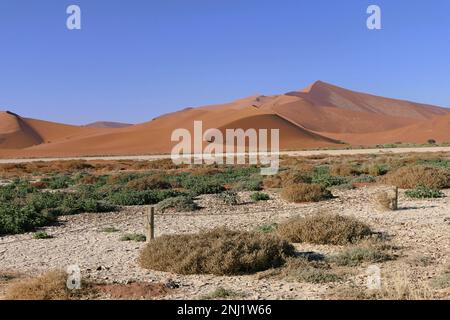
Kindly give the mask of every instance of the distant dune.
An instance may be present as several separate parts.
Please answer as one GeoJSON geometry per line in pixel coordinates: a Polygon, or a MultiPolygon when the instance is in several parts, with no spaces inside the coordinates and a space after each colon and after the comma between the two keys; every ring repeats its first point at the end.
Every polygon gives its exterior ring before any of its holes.
{"type": "Polygon", "coordinates": [[[450,109],[424,104],[376,96],[352,91],[319,81],[305,89],[275,96],[253,96],[237,100],[230,103],[185,109],[158,117],[151,121],[136,125],[107,122],[98,122],[85,126],[73,126],[31,119],[23,118],[10,112],[0,112],[0,157],[56,157],[100,155],[132,155],[168,153],[174,145],[170,140],[172,131],[178,128],[192,129],[194,120],[203,120],[204,129],[217,128],[224,131],[229,128],[280,129],[280,147],[284,150],[324,147],[338,148],[343,142],[355,145],[366,145],[399,142],[425,143],[429,138],[439,142],[450,141],[450,109]]]}

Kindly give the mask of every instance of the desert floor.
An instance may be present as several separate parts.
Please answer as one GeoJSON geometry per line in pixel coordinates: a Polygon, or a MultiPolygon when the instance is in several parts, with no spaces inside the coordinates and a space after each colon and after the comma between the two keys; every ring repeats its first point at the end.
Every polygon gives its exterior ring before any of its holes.
{"type": "MultiPolygon", "coordinates": [[[[224,277],[205,275],[184,276],[141,269],[137,263],[138,254],[146,243],[118,241],[124,233],[144,233],[143,219],[148,207],[127,207],[120,213],[88,214],[60,217],[60,225],[43,228],[54,239],[34,240],[31,233],[0,238],[0,271],[32,274],[77,264],[81,267],[83,279],[111,283],[149,282],[154,283],[175,283],[180,287],[162,298],[169,299],[198,299],[220,287],[239,292],[244,299],[321,299],[346,298],[339,293],[352,288],[366,288],[366,265],[352,268],[343,281],[329,284],[302,283],[283,279],[265,278],[255,275],[224,277]],[[101,232],[104,227],[114,227],[121,231],[114,233],[101,232]]],[[[442,274],[450,264],[450,190],[445,190],[447,198],[428,200],[412,200],[405,197],[402,190],[399,197],[400,210],[393,212],[379,211],[373,201],[374,194],[384,187],[378,185],[351,190],[333,190],[335,198],[329,201],[307,204],[291,204],[281,200],[277,193],[269,192],[272,199],[267,202],[249,203],[231,207],[220,204],[214,196],[201,196],[197,202],[206,208],[191,214],[156,215],[156,236],[167,234],[192,233],[221,226],[241,230],[254,230],[262,225],[282,222],[294,216],[311,215],[323,210],[356,217],[387,237],[392,245],[399,247],[396,253],[397,259],[379,264],[384,280],[393,277],[407,281],[406,285],[416,288],[426,288],[432,279],[442,274]]],[[[310,245],[297,244],[296,248],[301,252],[313,252],[323,254],[333,254],[345,248],[338,246],[310,245]]],[[[450,298],[448,288],[435,292],[434,298],[450,298]]],[[[240,193],[243,202],[248,200],[249,193],[240,193]]]]}

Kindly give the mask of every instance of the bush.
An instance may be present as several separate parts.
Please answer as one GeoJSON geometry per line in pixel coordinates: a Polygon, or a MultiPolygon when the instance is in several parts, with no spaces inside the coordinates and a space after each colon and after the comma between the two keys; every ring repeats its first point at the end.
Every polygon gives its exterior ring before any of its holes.
{"type": "Polygon", "coordinates": [[[444,193],[443,193],[439,190],[432,189],[424,186],[419,186],[414,189],[411,190],[407,190],[405,193],[408,197],[413,198],[421,199],[430,198],[441,198],[445,196],[444,193]]]}
{"type": "Polygon", "coordinates": [[[358,170],[349,164],[344,164],[335,164],[331,167],[330,171],[330,175],[333,176],[341,176],[345,177],[348,176],[352,176],[359,173],[358,170]]]}
{"type": "Polygon", "coordinates": [[[168,198],[160,202],[157,206],[157,210],[164,213],[164,212],[168,211],[183,212],[187,212],[194,211],[199,209],[199,207],[194,201],[192,197],[186,196],[180,196],[176,197],[168,198]]]}
{"type": "Polygon", "coordinates": [[[110,190],[107,199],[112,203],[116,205],[128,206],[139,205],[146,205],[155,204],[168,198],[174,197],[182,195],[182,193],[176,191],[170,190],[155,190],[139,191],[126,188],[116,190],[110,190]]]}
{"type": "Polygon", "coordinates": [[[346,250],[338,254],[332,256],[328,258],[328,261],[335,264],[339,266],[347,266],[354,267],[366,262],[371,263],[379,263],[390,260],[393,258],[378,247],[372,246],[362,246],[360,247],[354,247],[346,250]]]}
{"type": "Polygon", "coordinates": [[[128,182],[127,185],[128,188],[142,191],[158,189],[167,189],[171,188],[171,185],[165,178],[162,174],[157,174],[159,175],[154,175],[142,177],[128,182]]]}
{"type": "Polygon", "coordinates": [[[371,229],[365,224],[353,218],[330,214],[321,213],[317,215],[300,218],[295,218],[285,223],[279,225],[277,230],[279,235],[286,240],[296,243],[304,243],[342,245],[350,243],[354,243],[372,234],[371,229]]]}
{"type": "Polygon", "coordinates": [[[225,204],[231,206],[237,205],[239,204],[241,200],[239,196],[235,191],[227,190],[217,195],[217,198],[225,204]]]}
{"type": "Polygon", "coordinates": [[[45,232],[39,231],[41,232],[38,232],[34,233],[33,238],[36,239],[50,239],[54,237],[50,235],[49,235],[45,232]]]}
{"type": "Polygon", "coordinates": [[[442,168],[432,167],[420,165],[403,167],[391,172],[384,177],[383,182],[389,184],[405,189],[412,189],[421,186],[427,187],[433,189],[442,189],[450,187],[450,171],[442,168]]]}
{"type": "Polygon", "coordinates": [[[282,190],[281,197],[285,200],[291,202],[299,203],[306,202],[315,202],[332,198],[331,192],[321,185],[317,184],[308,184],[302,183],[300,184],[293,184],[286,187],[282,190]]]}
{"type": "Polygon", "coordinates": [[[197,234],[183,235],[167,235],[160,237],[149,243],[141,253],[139,261],[143,268],[182,274],[240,275],[257,272],[280,266],[284,263],[285,256],[294,255],[294,249],[289,243],[271,235],[249,232],[240,232],[223,229],[215,230],[197,234]]]}
{"type": "Polygon", "coordinates": [[[135,233],[131,234],[126,234],[122,236],[119,240],[122,241],[130,241],[141,242],[145,242],[146,240],[146,236],[142,234],[138,234],[135,233]]]}
{"type": "Polygon", "coordinates": [[[348,179],[345,178],[340,176],[334,176],[330,175],[330,170],[328,166],[320,166],[315,168],[311,176],[311,182],[315,184],[319,184],[327,188],[327,187],[338,186],[344,184],[348,182],[348,179]]]}
{"type": "Polygon", "coordinates": [[[261,201],[266,201],[270,199],[270,197],[267,193],[257,192],[255,193],[254,193],[250,196],[252,200],[256,202],[261,201]]]}
{"type": "Polygon", "coordinates": [[[42,182],[46,184],[48,188],[56,190],[59,189],[63,189],[67,188],[71,185],[73,184],[73,180],[68,176],[64,175],[58,175],[56,176],[55,176],[43,179],[42,182]]]}
{"type": "Polygon", "coordinates": [[[70,297],[70,293],[66,285],[67,275],[61,271],[52,271],[31,279],[25,279],[13,284],[7,288],[5,296],[6,300],[68,300],[70,297]]]}

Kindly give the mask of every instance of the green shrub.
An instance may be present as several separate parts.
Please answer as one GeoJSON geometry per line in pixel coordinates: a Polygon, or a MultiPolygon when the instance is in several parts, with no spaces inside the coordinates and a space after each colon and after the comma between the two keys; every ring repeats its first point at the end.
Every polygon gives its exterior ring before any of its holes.
{"type": "Polygon", "coordinates": [[[270,197],[267,193],[257,192],[255,193],[254,193],[250,196],[252,200],[256,202],[261,201],[266,201],[270,199],[270,197]]]}
{"type": "Polygon", "coordinates": [[[276,223],[271,223],[273,224],[266,224],[262,225],[257,228],[257,231],[265,233],[270,233],[276,230],[278,226],[276,223]]]}
{"type": "Polygon", "coordinates": [[[231,206],[237,205],[239,204],[241,200],[239,196],[236,192],[231,190],[227,190],[219,194],[217,194],[217,198],[225,204],[231,206]]]}
{"type": "Polygon", "coordinates": [[[42,179],[42,183],[43,182],[47,184],[48,188],[53,189],[63,189],[67,188],[75,182],[68,176],[64,175],[57,175],[48,178],[42,179]]]}
{"type": "Polygon", "coordinates": [[[315,168],[311,176],[311,182],[314,184],[318,184],[323,186],[326,188],[334,186],[336,186],[344,184],[348,182],[348,179],[344,177],[338,176],[334,176],[330,175],[330,171],[329,167],[325,166],[320,166],[315,168]]]}
{"type": "Polygon", "coordinates": [[[192,197],[186,196],[180,196],[176,197],[168,198],[158,203],[157,208],[158,211],[163,212],[163,213],[167,211],[172,210],[176,212],[187,212],[194,211],[199,209],[199,207],[194,201],[192,197]]]}
{"type": "Polygon", "coordinates": [[[222,287],[219,287],[210,293],[201,297],[202,300],[226,299],[234,299],[239,298],[244,296],[243,294],[232,290],[226,289],[222,287]]]}
{"type": "Polygon", "coordinates": [[[39,232],[34,233],[33,238],[36,239],[50,239],[54,237],[52,236],[47,234],[46,232],[41,231],[39,232]]]}
{"type": "Polygon", "coordinates": [[[146,240],[146,236],[142,234],[138,234],[135,233],[131,234],[127,234],[123,235],[120,239],[120,241],[130,241],[141,242],[145,242],[146,240]]]}
{"type": "Polygon", "coordinates": [[[413,198],[419,199],[432,198],[441,198],[445,196],[444,193],[443,193],[439,190],[432,189],[424,186],[419,186],[414,189],[410,190],[407,190],[405,193],[408,197],[413,198]]]}
{"type": "Polygon", "coordinates": [[[182,195],[182,193],[176,191],[170,190],[155,190],[139,191],[126,188],[122,188],[124,189],[114,190],[109,192],[107,199],[112,203],[116,205],[130,206],[137,205],[146,205],[155,204],[165,199],[182,195]]]}

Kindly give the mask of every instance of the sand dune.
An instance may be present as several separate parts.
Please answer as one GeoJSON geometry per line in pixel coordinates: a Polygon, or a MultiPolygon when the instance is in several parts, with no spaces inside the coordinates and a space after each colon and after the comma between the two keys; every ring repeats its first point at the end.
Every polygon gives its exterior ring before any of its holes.
{"type": "Polygon", "coordinates": [[[194,108],[186,108],[177,112],[166,114],[144,123],[129,126],[115,123],[99,122],[86,126],[72,126],[39,120],[23,118],[11,113],[0,113],[0,157],[51,157],[156,154],[170,152],[174,143],[170,142],[172,131],[180,127],[192,130],[194,121],[199,120],[203,121],[203,129],[218,128],[222,130],[230,128],[280,129],[280,146],[283,150],[323,147],[339,147],[339,140],[351,144],[363,145],[402,142],[424,143],[429,139],[440,141],[450,141],[450,109],[356,92],[318,81],[305,89],[275,96],[251,96],[228,103],[194,108]]]}

